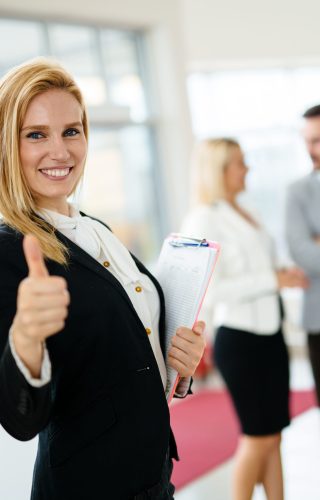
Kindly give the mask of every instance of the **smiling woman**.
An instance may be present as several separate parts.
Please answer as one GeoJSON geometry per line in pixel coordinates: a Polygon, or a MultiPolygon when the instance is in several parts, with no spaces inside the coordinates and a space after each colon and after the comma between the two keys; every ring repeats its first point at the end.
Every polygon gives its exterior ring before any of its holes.
{"type": "MultiPolygon", "coordinates": [[[[0,82],[0,136],[3,142],[0,157],[0,211],[3,216],[0,233],[0,422],[10,435],[24,442],[39,434],[39,444],[33,479],[31,500],[82,500],[106,498],[126,500],[172,500],[174,488],[170,481],[173,458],[178,458],[175,441],[170,428],[169,414],[164,390],[167,378],[164,356],[164,296],[159,284],[143,265],[125,248],[104,223],[85,215],[67,201],[82,177],[86,157],[88,132],[85,106],[80,92],[71,76],[62,67],[44,60],[34,60],[14,69],[0,82]]],[[[168,362],[182,377],[176,393],[182,398],[189,392],[190,380],[204,351],[203,324],[199,321],[192,330],[180,326],[173,338],[168,362]]]]}
{"type": "MultiPolygon", "coordinates": [[[[45,257],[53,259],[61,263],[66,263],[66,247],[53,236],[47,222],[38,214],[41,198],[44,194],[39,180],[46,175],[36,171],[40,168],[39,162],[47,155],[45,167],[71,166],[65,161],[65,155],[69,156],[70,152],[63,151],[64,160],[59,157],[62,153],[56,150],[57,143],[61,149],[62,136],[58,141],[57,130],[60,126],[59,136],[73,135],[68,124],[78,125],[79,136],[81,132],[84,153],[82,170],[84,165],[88,132],[87,112],[81,92],[70,75],[61,66],[48,63],[47,59],[37,59],[32,62],[20,66],[11,70],[0,82],[1,99],[0,114],[0,124],[6,146],[0,160],[0,181],[1,187],[0,212],[8,225],[23,234],[31,232],[38,238],[41,249],[45,257]],[[66,109],[62,106],[60,96],[64,104],[68,103],[66,109]],[[45,146],[50,143],[45,153],[45,146]],[[67,110],[69,117],[65,116],[67,110]],[[54,157],[58,152],[58,158],[54,157]]],[[[74,192],[81,177],[81,172],[76,181],[68,183],[68,196],[74,192]]],[[[50,191],[46,197],[45,205],[49,209],[48,200],[56,193],[50,191]]]]}
{"type": "Polygon", "coordinates": [[[26,113],[20,135],[20,156],[26,181],[38,206],[44,207],[69,216],[69,208],[66,199],[75,189],[82,175],[87,152],[87,143],[82,124],[82,116],[83,112],[79,103],[74,96],[64,90],[52,89],[33,98],[26,113]]]}

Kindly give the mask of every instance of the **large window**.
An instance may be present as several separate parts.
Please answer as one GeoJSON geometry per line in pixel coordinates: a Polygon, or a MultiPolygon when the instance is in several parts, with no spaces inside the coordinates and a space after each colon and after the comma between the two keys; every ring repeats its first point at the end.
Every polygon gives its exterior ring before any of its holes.
{"type": "Polygon", "coordinates": [[[13,66],[33,57],[40,56],[49,56],[55,58],[73,74],[81,89],[87,102],[91,126],[90,134],[88,163],[83,184],[77,199],[83,209],[107,222],[130,249],[145,260],[152,260],[157,252],[161,234],[161,215],[158,202],[161,198],[158,185],[156,190],[155,180],[160,177],[156,169],[154,142],[154,133],[149,114],[148,99],[148,91],[144,77],[147,71],[144,53],[144,37],[140,32],[118,29],[82,25],[9,19],[0,19],[0,76],[13,66]]]}
{"type": "Polygon", "coordinates": [[[246,159],[250,169],[248,177],[248,195],[258,208],[265,223],[277,241],[280,258],[284,262],[287,258],[283,222],[285,195],[287,184],[310,171],[311,165],[300,136],[301,116],[306,108],[320,102],[320,67],[301,67],[292,69],[284,68],[220,71],[192,74],[188,80],[188,87],[195,135],[199,138],[211,136],[231,136],[238,139],[246,152],[246,159]]]}

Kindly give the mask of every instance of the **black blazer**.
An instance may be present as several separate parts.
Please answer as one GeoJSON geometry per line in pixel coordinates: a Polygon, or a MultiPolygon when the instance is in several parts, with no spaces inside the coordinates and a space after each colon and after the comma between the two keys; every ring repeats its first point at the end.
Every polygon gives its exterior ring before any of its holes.
{"type": "MultiPolygon", "coordinates": [[[[21,280],[25,278],[28,271],[22,248],[22,235],[1,224],[0,229],[0,422],[10,435],[20,440],[28,440],[39,434],[39,442],[31,498],[35,500],[127,500],[160,480],[161,470],[169,443],[171,456],[177,458],[177,452],[169,421],[169,413],[157,364],[144,327],[123,288],[111,273],[75,244],[56,230],[58,237],[70,250],[70,262],[66,267],[49,260],[47,266],[50,274],[64,277],[67,281],[71,299],[68,317],[63,331],[46,340],[52,365],[52,381],[40,389],[29,386],[17,367],[8,345],[8,332],[15,314],[17,289],[21,280]]],[[[162,349],[164,341],[164,297],[159,284],[140,262],[135,259],[139,269],[151,278],[157,289],[161,301],[160,338],[162,349]]]]}

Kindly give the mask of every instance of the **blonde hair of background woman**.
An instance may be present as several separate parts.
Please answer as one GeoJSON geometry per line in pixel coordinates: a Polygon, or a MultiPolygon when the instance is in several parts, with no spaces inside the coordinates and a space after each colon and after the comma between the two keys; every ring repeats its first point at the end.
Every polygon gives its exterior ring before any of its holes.
{"type": "Polygon", "coordinates": [[[227,138],[217,138],[213,139],[207,139],[200,142],[196,145],[192,158],[191,169],[191,205],[205,204],[210,205],[219,199],[223,199],[225,195],[224,180],[224,171],[231,158],[232,152],[240,147],[235,140],[227,138]]]}
{"type": "Polygon", "coordinates": [[[0,165],[0,211],[4,223],[23,234],[31,233],[38,237],[44,256],[63,264],[67,263],[67,250],[55,235],[54,229],[36,214],[37,207],[27,184],[21,165],[19,150],[20,133],[29,104],[34,97],[51,89],[61,89],[73,95],[80,104],[82,111],[82,120],[85,137],[88,138],[88,125],[86,109],[80,90],[70,75],[58,64],[43,58],[37,58],[14,68],[5,75],[0,82],[0,132],[1,136],[0,165]]]}

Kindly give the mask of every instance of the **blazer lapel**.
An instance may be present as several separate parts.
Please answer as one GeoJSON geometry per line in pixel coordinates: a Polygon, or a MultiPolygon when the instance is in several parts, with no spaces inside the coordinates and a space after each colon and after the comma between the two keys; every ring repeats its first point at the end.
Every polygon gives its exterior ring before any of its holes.
{"type": "Polygon", "coordinates": [[[148,270],[135,256],[131,254],[138,268],[142,273],[147,275],[151,280],[155,286],[159,295],[160,305],[159,333],[160,345],[164,358],[166,353],[165,344],[165,300],[163,291],[159,283],[156,279],[148,270]]]}
{"type": "Polygon", "coordinates": [[[55,229],[55,233],[59,240],[68,248],[70,255],[70,259],[76,261],[80,264],[93,272],[110,283],[126,301],[131,308],[135,313],[138,316],[128,295],[123,287],[117,279],[111,273],[92,257],[80,247],[73,242],[59,231],[55,229]]]}
{"type": "Polygon", "coordinates": [[[222,211],[223,216],[227,219],[228,223],[233,226],[236,233],[243,233],[243,237],[247,238],[252,236],[256,234],[256,228],[230,205],[230,204],[222,200],[219,205],[220,211],[222,211]]]}
{"type": "MultiPolygon", "coordinates": [[[[132,254],[131,254],[140,272],[147,275],[151,280],[156,288],[159,296],[160,302],[160,310],[159,329],[160,345],[163,355],[165,356],[165,301],[163,291],[159,283],[155,278],[141,262],[132,254]]],[[[106,227],[107,229],[111,231],[110,227],[106,224],[98,219],[94,217],[90,216],[90,217],[106,227]]],[[[126,295],[127,299],[129,300],[132,307],[134,309],[131,302],[129,298],[122,287],[118,281],[117,283],[126,295]]],[[[80,211],[82,216],[87,216],[84,212],[80,211]]],[[[60,233],[64,240],[68,240],[60,233]]],[[[79,248],[76,244],[72,244],[77,248],[79,248]]],[[[83,254],[88,255],[86,252],[82,251],[83,254]]],[[[93,259],[91,259],[96,264],[98,263],[93,259]]],[[[99,268],[102,267],[98,264],[99,268]]],[[[101,270],[104,271],[104,269],[101,270]]]]}
{"type": "MultiPolygon", "coordinates": [[[[66,245],[69,250],[71,259],[76,261],[112,284],[114,287],[126,301],[134,313],[137,319],[144,329],[144,327],[130,299],[125,290],[117,279],[112,274],[81,248],[70,240],[57,230],[56,231],[57,237],[66,245]]],[[[165,356],[165,306],[164,295],[159,283],[154,277],[136,257],[131,254],[140,272],[147,275],[151,280],[155,286],[159,295],[160,303],[159,335],[160,345],[164,358],[165,356]]]]}

